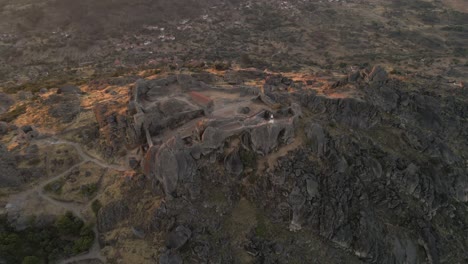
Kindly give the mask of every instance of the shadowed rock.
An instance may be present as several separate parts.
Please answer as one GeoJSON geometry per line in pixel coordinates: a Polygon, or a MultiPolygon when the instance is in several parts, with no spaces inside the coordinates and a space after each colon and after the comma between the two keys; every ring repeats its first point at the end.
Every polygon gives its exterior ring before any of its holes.
{"type": "Polygon", "coordinates": [[[233,175],[238,176],[242,174],[244,168],[238,150],[234,150],[229,154],[225,157],[224,164],[225,168],[227,172],[233,175]]]}
{"type": "Polygon", "coordinates": [[[170,233],[168,239],[166,243],[167,248],[171,249],[176,250],[180,248],[187,243],[187,242],[190,238],[192,234],[191,230],[183,226],[178,226],[177,228],[170,233]]]}
{"type": "Polygon", "coordinates": [[[314,153],[315,153],[319,156],[322,156],[326,153],[327,149],[327,141],[323,128],[318,124],[316,124],[312,123],[308,128],[306,131],[306,135],[308,139],[310,142],[310,147],[314,153]]]}
{"type": "Polygon", "coordinates": [[[182,264],[183,262],[183,261],[179,254],[170,252],[166,252],[162,254],[159,259],[159,264],[182,264]]]}

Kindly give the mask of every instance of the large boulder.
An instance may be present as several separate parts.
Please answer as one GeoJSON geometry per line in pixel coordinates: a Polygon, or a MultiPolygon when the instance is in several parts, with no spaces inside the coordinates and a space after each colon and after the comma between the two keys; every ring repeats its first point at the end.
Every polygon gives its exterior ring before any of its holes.
{"type": "Polygon", "coordinates": [[[166,252],[162,254],[159,259],[159,264],[182,264],[183,262],[183,261],[179,254],[170,252],[166,252]]]}
{"type": "Polygon", "coordinates": [[[191,230],[184,226],[178,226],[177,228],[170,233],[166,243],[167,248],[170,249],[176,250],[180,248],[187,243],[187,242],[190,238],[192,234],[191,230]]]}
{"type": "Polygon", "coordinates": [[[250,133],[251,136],[252,146],[256,151],[264,155],[268,154],[276,148],[280,144],[279,139],[281,134],[285,132],[285,128],[281,126],[273,124],[266,124],[268,125],[263,125],[253,129],[250,133]]]}
{"type": "Polygon", "coordinates": [[[189,149],[185,148],[183,141],[180,138],[174,137],[162,144],[158,150],[155,146],[149,152],[155,153],[145,160],[145,165],[147,173],[154,179],[161,183],[167,196],[171,196],[176,191],[179,181],[190,181],[196,172],[196,165],[195,161],[191,155],[189,149]]]}

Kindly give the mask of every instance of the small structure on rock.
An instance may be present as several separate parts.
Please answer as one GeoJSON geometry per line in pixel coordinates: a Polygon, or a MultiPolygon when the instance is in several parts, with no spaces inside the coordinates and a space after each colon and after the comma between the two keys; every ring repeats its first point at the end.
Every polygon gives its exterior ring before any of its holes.
{"type": "MultiPolygon", "coordinates": [[[[140,80],[134,89],[129,108],[133,114],[132,134],[139,140],[144,140],[149,147],[142,162],[143,172],[154,181],[160,183],[167,196],[177,195],[177,190],[182,182],[191,182],[196,173],[197,160],[203,157],[212,157],[214,153],[219,153],[229,138],[244,137],[245,147],[260,155],[267,155],[283,144],[289,144],[293,142],[298,118],[301,114],[300,106],[294,103],[288,105],[280,104],[267,95],[259,94],[258,90],[250,87],[242,87],[227,88],[212,86],[198,81],[187,75],[179,75],[155,80],[140,80]],[[247,117],[248,112],[256,113],[247,117]]],[[[240,175],[243,169],[238,152],[233,152],[225,157],[224,165],[228,171],[234,175],[240,175]]]]}

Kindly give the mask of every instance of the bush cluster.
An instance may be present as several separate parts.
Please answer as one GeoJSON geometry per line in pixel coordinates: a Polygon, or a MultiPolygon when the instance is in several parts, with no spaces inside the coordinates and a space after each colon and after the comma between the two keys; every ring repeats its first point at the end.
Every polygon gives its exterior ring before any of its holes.
{"type": "Polygon", "coordinates": [[[94,242],[94,232],[92,226],[86,224],[80,219],[74,216],[70,211],[63,215],[58,217],[54,223],[41,226],[36,226],[33,220],[25,230],[17,230],[9,223],[5,217],[0,218],[0,262],[30,264],[53,263],[60,259],[72,256],[89,250],[92,246],[94,242]]]}

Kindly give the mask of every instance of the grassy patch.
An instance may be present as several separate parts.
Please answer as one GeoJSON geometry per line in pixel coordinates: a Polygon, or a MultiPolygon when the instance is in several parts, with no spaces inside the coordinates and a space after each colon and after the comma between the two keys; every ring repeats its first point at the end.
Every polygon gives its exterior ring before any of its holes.
{"type": "Polygon", "coordinates": [[[94,195],[97,191],[98,190],[98,186],[97,183],[92,183],[90,184],[82,185],[80,189],[80,191],[83,196],[90,197],[94,195]]]}
{"type": "Polygon", "coordinates": [[[62,78],[54,78],[46,80],[41,80],[36,82],[26,83],[22,85],[17,86],[5,87],[4,90],[5,93],[11,93],[9,94],[15,93],[19,91],[30,91],[34,93],[39,92],[40,89],[45,88],[49,89],[52,88],[57,88],[66,85],[74,85],[78,86],[86,83],[88,81],[84,79],[71,79],[64,77],[62,78]]]}

